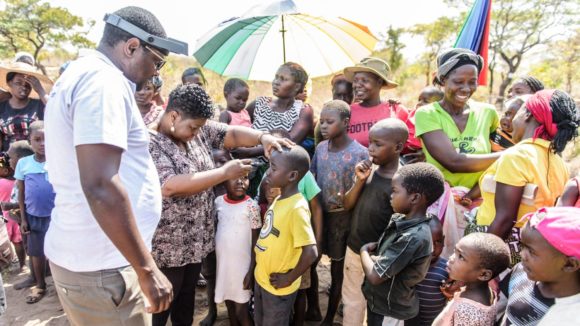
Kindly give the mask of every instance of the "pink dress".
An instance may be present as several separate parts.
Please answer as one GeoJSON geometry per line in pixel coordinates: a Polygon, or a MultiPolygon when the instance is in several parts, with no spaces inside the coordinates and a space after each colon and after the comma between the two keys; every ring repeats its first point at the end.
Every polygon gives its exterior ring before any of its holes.
{"type": "MultiPolygon", "coordinates": [[[[22,242],[22,238],[19,227],[18,222],[10,217],[9,211],[3,211],[3,215],[6,222],[6,228],[8,232],[8,236],[11,242],[16,243],[22,242]]],[[[0,178],[0,202],[11,202],[11,195],[16,181],[4,178],[0,178]]]]}
{"type": "Polygon", "coordinates": [[[487,306],[470,299],[459,297],[463,291],[460,291],[455,293],[454,297],[437,317],[432,324],[434,326],[492,326],[494,325],[497,312],[497,296],[494,295],[494,299],[491,306],[487,306]]]}
{"type": "Polygon", "coordinates": [[[229,115],[231,118],[229,125],[238,126],[244,126],[250,128],[252,127],[252,124],[251,119],[247,110],[243,109],[239,112],[227,111],[229,115]]]}

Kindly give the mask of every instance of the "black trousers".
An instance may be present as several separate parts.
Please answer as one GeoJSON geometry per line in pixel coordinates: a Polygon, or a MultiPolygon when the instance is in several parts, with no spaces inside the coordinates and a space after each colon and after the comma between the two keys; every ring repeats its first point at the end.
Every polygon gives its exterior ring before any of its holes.
{"type": "Polygon", "coordinates": [[[153,326],[165,326],[169,317],[171,316],[171,321],[173,326],[191,326],[193,322],[196,284],[200,274],[202,263],[196,263],[178,267],[160,269],[165,275],[171,283],[173,288],[174,298],[169,310],[157,314],[153,314],[152,319],[153,326]]]}

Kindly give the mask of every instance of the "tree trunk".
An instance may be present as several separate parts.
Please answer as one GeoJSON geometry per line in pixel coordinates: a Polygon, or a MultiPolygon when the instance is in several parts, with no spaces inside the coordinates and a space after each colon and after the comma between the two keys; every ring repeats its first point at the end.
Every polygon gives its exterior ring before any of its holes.
{"type": "Polygon", "coordinates": [[[45,66],[37,62],[36,61],[36,66],[40,69],[43,75],[47,76],[47,72],[45,66]]]}
{"type": "Polygon", "coordinates": [[[426,62],[425,77],[426,77],[425,86],[429,86],[431,83],[431,71],[430,67],[431,65],[429,61],[426,62]]]}
{"type": "Polygon", "coordinates": [[[496,100],[496,106],[501,107],[503,107],[503,104],[505,100],[505,95],[507,88],[511,83],[513,79],[513,76],[512,78],[514,72],[510,71],[502,81],[502,82],[499,87],[498,97],[496,100]]]}

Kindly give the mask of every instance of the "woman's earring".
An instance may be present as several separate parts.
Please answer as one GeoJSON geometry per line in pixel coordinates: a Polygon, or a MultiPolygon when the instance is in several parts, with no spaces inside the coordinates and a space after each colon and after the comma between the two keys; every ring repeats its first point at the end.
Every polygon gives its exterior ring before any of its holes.
{"type": "Polygon", "coordinates": [[[173,124],[170,129],[171,133],[174,133],[175,132],[175,128],[173,124]]]}

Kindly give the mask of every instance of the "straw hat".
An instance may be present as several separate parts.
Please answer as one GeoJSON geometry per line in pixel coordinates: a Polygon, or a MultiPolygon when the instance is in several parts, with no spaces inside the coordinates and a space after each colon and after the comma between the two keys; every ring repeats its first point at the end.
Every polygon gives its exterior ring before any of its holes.
{"type": "Polygon", "coordinates": [[[348,81],[353,82],[354,74],[358,72],[369,72],[374,74],[378,76],[385,81],[383,88],[389,89],[397,87],[398,85],[397,83],[389,79],[388,76],[390,73],[390,68],[388,63],[378,58],[368,57],[361,60],[361,62],[357,64],[353,67],[348,67],[344,69],[344,75],[348,81]]]}
{"type": "MultiPolygon", "coordinates": [[[[0,89],[10,90],[6,79],[8,74],[12,72],[36,77],[41,83],[47,95],[49,93],[53,85],[53,81],[51,79],[39,72],[32,66],[28,64],[20,62],[16,62],[6,65],[0,65],[0,89]]],[[[32,89],[29,97],[38,99],[39,97],[37,93],[32,89]]]]}

